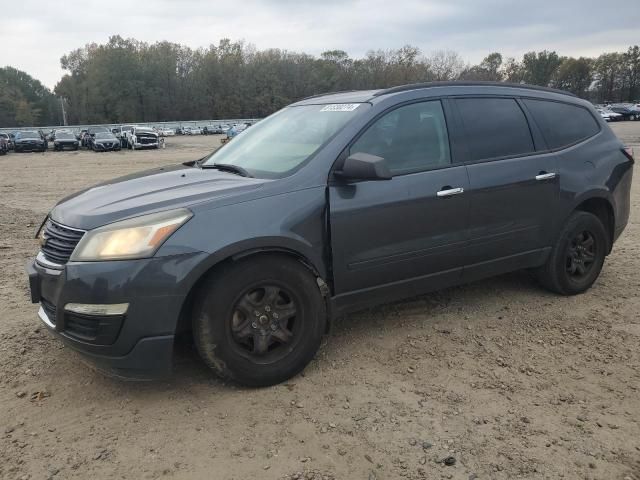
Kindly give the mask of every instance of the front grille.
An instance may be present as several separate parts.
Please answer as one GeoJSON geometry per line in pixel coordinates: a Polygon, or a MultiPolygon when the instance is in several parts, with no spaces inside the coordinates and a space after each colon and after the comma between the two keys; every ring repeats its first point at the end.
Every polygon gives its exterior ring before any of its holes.
{"type": "Polygon", "coordinates": [[[142,144],[146,144],[157,143],[157,137],[153,136],[138,136],[138,143],[142,144]]]}
{"type": "Polygon", "coordinates": [[[45,299],[43,298],[42,297],[40,302],[43,309],[52,324],[56,325],[56,320],[57,310],[56,306],[45,299]]]}
{"type": "Polygon", "coordinates": [[[48,219],[44,227],[44,236],[45,242],[40,248],[46,260],[58,264],[66,264],[78,243],[86,232],[79,230],[70,228],[59,224],[48,219]]]}

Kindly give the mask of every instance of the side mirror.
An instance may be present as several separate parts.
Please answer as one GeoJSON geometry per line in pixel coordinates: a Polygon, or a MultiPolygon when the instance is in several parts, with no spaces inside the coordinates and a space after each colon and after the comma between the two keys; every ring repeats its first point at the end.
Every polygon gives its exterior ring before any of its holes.
{"type": "Polygon", "coordinates": [[[351,155],[345,159],[341,169],[334,172],[335,177],[347,180],[390,180],[392,175],[387,166],[384,158],[366,153],[359,152],[351,155]]]}

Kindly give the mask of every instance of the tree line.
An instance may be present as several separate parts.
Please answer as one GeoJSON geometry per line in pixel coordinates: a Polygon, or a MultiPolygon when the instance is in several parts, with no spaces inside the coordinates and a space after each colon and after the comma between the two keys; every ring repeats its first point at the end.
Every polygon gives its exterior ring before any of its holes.
{"type": "Polygon", "coordinates": [[[61,122],[59,102],[50,90],[46,88],[43,84],[26,73],[11,67],[0,68],[0,126],[31,126],[45,124],[55,124],[61,122]]]}
{"type": "Polygon", "coordinates": [[[560,88],[598,103],[636,101],[640,100],[640,48],[634,45],[624,52],[604,53],[596,58],[561,56],[554,51],[528,52],[521,59],[505,58],[499,53],[492,53],[476,65],[468,65],[457,52],[439,51],[428,55],[410,45],[390,50],[372,50],[362,58],[352,58],[343,50],[327,51],[318,56],[277,49],[258,50],[250,44],[223,39],[217,45],[196,49],[165,41],[152,44],[113,35],[106,44],[88,44],[61,57],[61,64],[66,73],[52,92],[24,73],[8,67],[0,78],[0,126],[59,123],[60,104],[55,103],[56,97],[63,98],[69,124],[118,123],[253,117],[263,117],[300,98],[331,91],[384,88],[400,84],[431,81],[470,80],[504,81],[560,88]],[[10,78],[11,88],[5,88],[5,78],[10,78]]]}

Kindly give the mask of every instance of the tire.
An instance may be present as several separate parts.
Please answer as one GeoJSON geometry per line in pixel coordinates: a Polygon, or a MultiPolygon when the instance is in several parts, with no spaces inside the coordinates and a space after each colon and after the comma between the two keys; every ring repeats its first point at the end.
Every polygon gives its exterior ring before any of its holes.
{"type": "Polygon", "coordinates": [[[589,289],[593,284],[599,275],[609,248],[610,240],[606,230],[599,218],[589,212],[576,211],[569,217],[556,242],[546,263],[535,272],[540,283],[549,290],[562,295],[573,295],[581,293],[589,289]]]}
{"type": "Polygon", "coordinates": [[[315,278],[308,269],[295,259],[279,255],[264,255],[251,257],[225,266],[208,277],[196,296],[193,313],[193,336],[196,347],[204,362],[221,377],[251,387],[269,386],[283,382],[300,372],[313,358],[319,347],[326,325],[326,307],[315,278]]]}

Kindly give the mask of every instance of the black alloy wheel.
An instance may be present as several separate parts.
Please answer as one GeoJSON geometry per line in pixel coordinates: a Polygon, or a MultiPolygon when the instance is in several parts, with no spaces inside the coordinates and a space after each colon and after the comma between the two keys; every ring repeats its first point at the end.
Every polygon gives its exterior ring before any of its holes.
{"type": "Polygon", "coordinates": [[[581,231],[569,241],[567,252],[567,272],[569,276],[578,279],[583,278],[589,274],[595,263],[597,252],[597,244],[594,235],[588,231],[581,231]]]}
{"type": "Polygon", "coordinates": [[[598,277],[603,266],[605,258],[610,249],[611,238],[600,218],[590,212],[580,211],[575,211],[568,219],[549,255],[546,263],[535,271],[536,275],[541,284],[546,288],[554,292],[564,295],[574,295],[585,291],[590,288],[598,277]]]}
{"type": "Polygon", "coordinates": [[[289,348],[296,340],[295,335],[301,330],[296,328],[296,321],[297,307],[293,295],[283,287],[267,284],[252,288],[241,296],[234,306],[229,322],[229,329],[230,339],[241,354],[245,355],[257,362],[262,362],[267,360],[274,361],[286,355],[289,348]]]}
{"type": "Polygon", "coordinates": [[[248,386],[265,386],[277,384],[290,378],[299,372],[312,360],[326,330],[327,316],[326,305],[313,273],[299,261],[294,258],[278,254],[264,254],[252,256],[218,267],[211,272],[200,287],[194,303],[192,320],[194,342],[204,362],[220,376],[248,386]]]}

